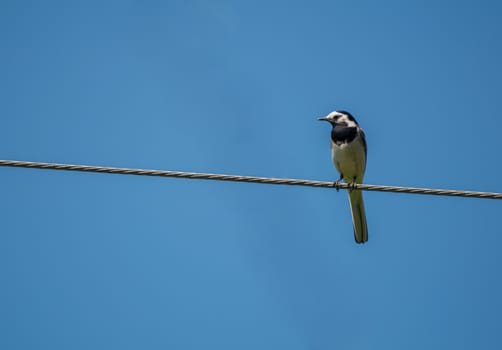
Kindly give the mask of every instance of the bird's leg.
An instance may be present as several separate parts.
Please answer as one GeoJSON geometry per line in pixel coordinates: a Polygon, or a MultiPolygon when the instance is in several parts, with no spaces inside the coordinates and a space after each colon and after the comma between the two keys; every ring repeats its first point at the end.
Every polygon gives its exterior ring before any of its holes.
{"type": "Polygon", "coordinates": [[[340,188],[340,186],[339,188],[340,182],[343,178],[343,174],[340,174],[340,178],[336,181],[333,183],[333,187],[335,187],[337,191],[338,192],[340,188]]]}

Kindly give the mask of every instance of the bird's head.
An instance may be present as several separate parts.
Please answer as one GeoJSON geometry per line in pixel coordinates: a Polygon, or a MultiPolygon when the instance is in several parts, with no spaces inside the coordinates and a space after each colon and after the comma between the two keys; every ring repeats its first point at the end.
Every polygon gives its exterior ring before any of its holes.
{"type": "Polygon", "coordinates": [[[344,111],[333,111],[326,116],[321,118],[318,118],[318,120],[323,121],[327,121],[334,126],[338,125],[350,127],[358,126],[358,124],[354,117],[348,112],[344,111]]]}

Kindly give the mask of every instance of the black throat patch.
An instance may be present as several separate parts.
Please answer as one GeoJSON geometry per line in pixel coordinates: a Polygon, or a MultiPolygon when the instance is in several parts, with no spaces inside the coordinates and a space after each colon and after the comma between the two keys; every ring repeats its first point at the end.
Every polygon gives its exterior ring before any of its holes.
{"type": "Polygon", "coordinates": [[[335,144],[339,145],[352,142],[356,137],[357,135],[357,127],[351,127],[339,125],[335,125],[332,129],[331,135],[331,139],[335,144]]]}

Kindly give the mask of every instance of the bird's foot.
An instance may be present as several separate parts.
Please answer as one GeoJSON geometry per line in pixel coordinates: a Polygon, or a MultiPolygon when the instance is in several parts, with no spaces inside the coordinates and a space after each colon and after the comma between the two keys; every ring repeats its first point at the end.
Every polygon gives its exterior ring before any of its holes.
{"type": "Polygon", "coordinates": [[[339,192],[340,186],[340,182],[343,178],[343,174],[340,174],[340,178],[336,181],[333,183],[333,187],[335,187],[337,191],[338,192],[339,192]]]}
{"type": "Polygon", "coordinates": [[[335,187],[336,191],[339,192],[340,186],[340,180],[338,180],[334,182],[332,186],[335,187]]]}

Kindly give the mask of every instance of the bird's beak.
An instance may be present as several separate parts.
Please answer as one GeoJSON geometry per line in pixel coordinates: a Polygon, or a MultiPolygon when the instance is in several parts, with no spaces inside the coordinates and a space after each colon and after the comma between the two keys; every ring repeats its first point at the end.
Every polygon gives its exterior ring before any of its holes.
{"type": "Polygon", "coordinates": [[[318,121],[327,121],[329,120],[325,117],[320,117],[322,118],[318,118],[318,121]]]}

